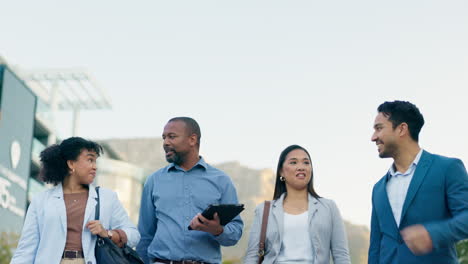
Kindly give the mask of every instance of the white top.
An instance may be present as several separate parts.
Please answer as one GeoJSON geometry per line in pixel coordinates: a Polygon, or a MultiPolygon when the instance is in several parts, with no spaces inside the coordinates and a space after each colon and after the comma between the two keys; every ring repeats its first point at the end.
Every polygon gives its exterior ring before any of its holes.
{"type": "Polygon", "coordinates": [[[312,255],[312,247],[308,230],[309,230],[308,211],[305,211],[303,214],[295,215],[284,213],[284,235],[282,240],[281,249],[277,259],[277,263],[300,263],[305,264],[312,263],[313,258],[312,255]]]}
{"type": "Polygon", "coordinates": [[[388,181],[386,186],[389,202],[390,203],[395,221],[398,227],[400,223],[401,219],[401,215],[404,203],[409,186],[415,171],[420,158],[423,152],[422,148],[415,158],[411,165],[405,173],[395,171],[395,167],[393,163],[391,167],[390,166],[389,172],[391,176],[388,181]]]}

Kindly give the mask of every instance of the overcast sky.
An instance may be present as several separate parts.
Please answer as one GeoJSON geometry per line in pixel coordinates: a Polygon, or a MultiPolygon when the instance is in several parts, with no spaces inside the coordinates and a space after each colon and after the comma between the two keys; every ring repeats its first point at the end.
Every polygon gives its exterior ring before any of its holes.
{"type": "MultiPolygon", "coordinates": [[[[290,144],[300,144],[307,148],[312,156],[318,193],[336,201],[345,219],[361,224],[369,225],[371,206],[370,201],[372,186],[386,172],[392,160],[378,158],[376,146],[370,139],[377,106],[385,100],[408,100],[418,105],[426,120],[420,138],[421,146],[430,152],[458,157],[468,163],[468,47],[468,1],[362,1],[259,1],[247,0],[225,1],[57,1],[0,1],[0,53],[10,64],[29,69],[84,67],[93,74],[112,100],[113,110],[82,113],[78,135],[91,138],[142,137],[160,136],[164,125],[169,118],[182,115],[194,117],[202,127],[202,155],[211,163],[236,160],[252,168],[275,168],[280,151],[290,144]]],[[[59,125],[66,135],[70,130],[68,122],[59,125]]]]}

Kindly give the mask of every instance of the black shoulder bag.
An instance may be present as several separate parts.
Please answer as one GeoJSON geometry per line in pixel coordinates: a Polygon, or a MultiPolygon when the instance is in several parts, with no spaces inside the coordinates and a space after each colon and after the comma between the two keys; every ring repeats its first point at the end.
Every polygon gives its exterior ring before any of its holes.
{"type": "MultiPolygon", "coordinates": [[[[144,264],[143,260],[142,260],[134,250],[127,245],[122,248],[118,247],[110,238],[97,236],[97,240],[95,248],[95,254],[96,260],[98,264],[144,264]]],[[[97,202],[95,210],[95,220],[99,220],[100,214],[100,204],[99,187],[96,187],[97,197],[97,202]]]]}

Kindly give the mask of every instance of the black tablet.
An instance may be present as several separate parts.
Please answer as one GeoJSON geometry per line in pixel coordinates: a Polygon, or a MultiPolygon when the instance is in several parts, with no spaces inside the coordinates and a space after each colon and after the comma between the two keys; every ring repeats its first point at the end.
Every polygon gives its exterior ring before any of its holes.
{"type": "MultiPolygon", "coordinates": [[[[202,213],[203,217],[212,220],[215,212],[218,213],[218,217],[220,218],[220,223],[223,227],[224,226],[228,223],[241,212],[244,210],[244,204],[210,204],[202,213]]],[[[191,230],[191,228],[189,225],[188,229],[191,230]]]]}

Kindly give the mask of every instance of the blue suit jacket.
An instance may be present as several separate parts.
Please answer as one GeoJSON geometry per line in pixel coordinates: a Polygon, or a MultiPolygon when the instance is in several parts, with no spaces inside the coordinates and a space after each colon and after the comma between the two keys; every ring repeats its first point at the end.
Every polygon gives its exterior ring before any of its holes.
{"type": "Polygon", "coordinates": [[[372,201],[371,235],[369,253],[369,263],[393,263],[404,264],[408,263],[441,264],[458,263],[455,248],[455,243],[460,240],[468,238],[468,175],[463,163],[458,159],[444,157],[423,151],[422,155],[408,189],[403,207],[399,228],[396,224],[387,195],[386,186],[389,177],[389,173],[376,183],[373,190],[372,201]],[[421,256],[416,256],[408,249],[399,232],[406,227],[415,224],[422,224],[430,234],[434,247],[431,253],[421,256]]]}

